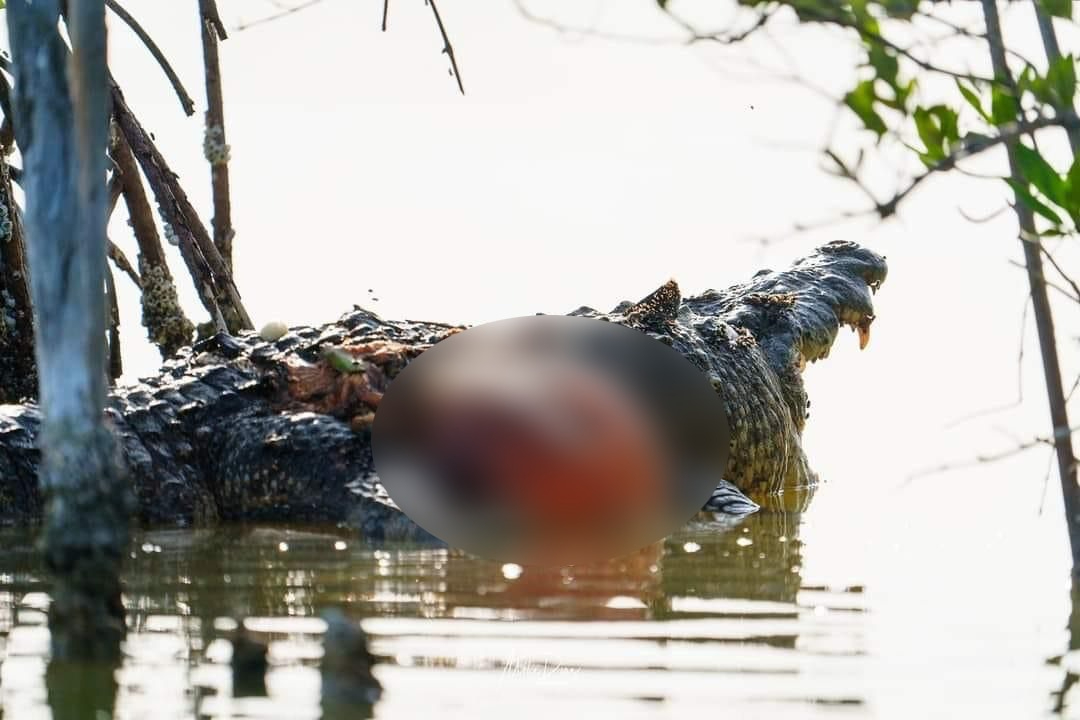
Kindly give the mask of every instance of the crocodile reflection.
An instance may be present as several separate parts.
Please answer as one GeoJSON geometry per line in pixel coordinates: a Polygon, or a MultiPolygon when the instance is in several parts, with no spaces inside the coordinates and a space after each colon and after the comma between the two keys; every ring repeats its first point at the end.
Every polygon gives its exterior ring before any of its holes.
{"type": "MultiPolygon", "coordinates": [[[[304,636],[318,642],[320,629],[295,618],[312,618],[328,607],[340,607],[352,620],[419,619],[569,621],[622,621],[697,620],[717,622],[690,640],[793,649],[805,630],[806,608],[801,607],[803,548],[799,533],[804,499],[795,499],[792,506],[769,508],[739,521],[702,513],[677,534],[632,554],[606,562],[557,568],[521,567],[446,550],[394,545],[377,550],[357,541],[345,528],[264,527],[144,533],[136,538],[128,564],[126,601],[132,634],[169,632],[187,648],[184,662],[192,667],[216,663],[207,649],[231,629],[221,618],[253,618],[252,634],[268,644],[304,636]]],[[[0,558],[0,644],[15,626],[26,624],[47,587],[29,537],[22,531],[3,531],[0,542],[12,550],[0,558]]],[[[402,650],[394,636],[398,630],[374,623],[372,650],[383,665],[457,667],[466,661],[434,645],[402,650]]],[[[675,637],[672,625],[643,625],[650,637],[675,637]]],[[[229,694],[228,686],[192,689],[196,704],[207,694],[229,694]]],[[[494,668],[513,660],[497,653],[484,661],[494,668]]],[[[290,661],[317,667],[317,656],[290,661]]],[[[132,689],[121,683],[119,707],[132,689]]],[[[436,626],[419,626],[420,637],[436,626]]]]}

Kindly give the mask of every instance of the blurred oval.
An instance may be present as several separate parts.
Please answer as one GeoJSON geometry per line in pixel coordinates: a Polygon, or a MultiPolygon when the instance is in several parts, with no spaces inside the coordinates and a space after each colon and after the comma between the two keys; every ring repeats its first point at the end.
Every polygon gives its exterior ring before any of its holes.
{"type": "Polygon", "coordinates": [[[673,532],[703,506],[722,476],[730,444],[724,404],[707,377],[676,351],[638,330],[590,318],[542,315],[504,320],[475,327],[443,340],[410,363],[391,383],[375,416],[372,441],[376,471],[389,494],[407,515],[428,531],[452,545],[478,555],[527,564],[565,564],[605,559],[631,552],[673,532]]]}

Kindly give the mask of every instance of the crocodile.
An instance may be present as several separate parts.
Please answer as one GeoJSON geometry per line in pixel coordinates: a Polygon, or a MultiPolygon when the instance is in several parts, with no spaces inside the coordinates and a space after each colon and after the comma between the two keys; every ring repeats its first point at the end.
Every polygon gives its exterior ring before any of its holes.
{"type": "MultiPolygon", "coordinates": [[[[375,475],[370,443],[372,420],[388,384],[415,356],[465,327],[437,322],[387,320],[358,305],[335,321],[321,326],[297,326],[266,339],[253,332],[236,336],[219,333],[182,349],[152,377],[111,390],[103,418],[113,430],[129,470],[141,522],[149,526],[180,526],[224,522],[329,522],[347,524],[368,540],[433,540],[398,509],[375,475]],[[343,352],[355,360],[341,371],[343,352]]],[[[865,346],[874,317],[872,296],[887,276],[885,258],[851,241],[832,241],[780,271],[761,270],[745,283],[685,298],[673,280],[638,302],[623,302],[608,313],[584,306],[570,313],[634,327],[673,347],[710,378],[726,404],[732,441],[727,468],[702,511],[733,516],[751,514],[764,499],[817,484],[800,442],[810,403],[801,377],[806,364],[826,357],[841,327],[851,327],[865,346]]],[[[33,523],[40,518],[44,503],[37,485],[39,410],[33,403],[0,406],[0,524],[33,523]]]]}

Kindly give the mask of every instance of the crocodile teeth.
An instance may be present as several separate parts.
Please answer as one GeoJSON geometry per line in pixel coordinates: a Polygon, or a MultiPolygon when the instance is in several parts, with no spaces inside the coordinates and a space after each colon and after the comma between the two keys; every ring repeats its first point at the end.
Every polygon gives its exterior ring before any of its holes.
{"type": "Polygon", "coordinates": [[[858,323],[857,330],[859,338],[859,344],[860,350],[865,349],[870,340],[870,325],[873,319],[873,316],[864,318],[858,323]]]}

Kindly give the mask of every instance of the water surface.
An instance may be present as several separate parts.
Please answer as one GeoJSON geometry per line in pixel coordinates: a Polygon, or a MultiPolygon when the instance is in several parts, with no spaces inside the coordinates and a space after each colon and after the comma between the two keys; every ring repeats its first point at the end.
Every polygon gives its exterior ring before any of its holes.
{"type": "MultiPolygon", "coordinates": [[[[368,632],[385,694],[374,710],[376,718],[553,718],[564,717],[681,718],[713,716],[787,718],[880,717],[895,709],[871,642],[874,612],[864,585],[807,580],[804,514],[773,509],[731,524],[702,519],[662,542],[617,560],[580,567],[535,568],[484,560],[451,551],[404,547],[369,548],[341,529],[281,526],[147,532],[137,535],[127,568],[126,600],[130,630],[124,663],[116,676],[115,718],[319,718],[321,609],[339,606],[368,632]],[[269,643],[268,697],[233,697],[227,636],[240,617],[255,637],[269,643]]],[[[30,533],[5,529],[0,538],[0,704],[5,718],[53,718],[46,689],[48,588],[30,533]]],[[[1080,666],[1068,656],[1043,658],[1036,670],[1043,683],[1037,702],[1002,717],[1036,717],[1053,712],[1068,668],[1080,666]]],[[[922,697],[907,705],[951,717],[957,698],[922,697]]],[[[940,645],[927,644],[927,664],[947,674],[950,666],[939,650],[952,642],[940,637],[940,645]]],[[[1059,656],[1069,650],[1062,625],[1059,656]]]]}

